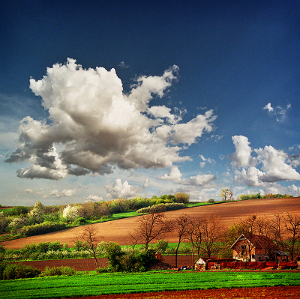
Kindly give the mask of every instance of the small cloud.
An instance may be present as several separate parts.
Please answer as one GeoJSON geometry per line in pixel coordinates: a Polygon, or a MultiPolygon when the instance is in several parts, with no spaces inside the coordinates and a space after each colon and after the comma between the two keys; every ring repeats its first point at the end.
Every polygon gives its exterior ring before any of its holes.
{"type": "Polygon", "coordinates": [[[103,198],[101,196],[93,195],[89,195],[85,201],[86,202],[96,202],[103,201],[103,198]]]}
{"type": "Polygon", "coordinates": [[[271,103],[268,103],[267,105],[263,107],[263,110],[268,110],[266,111],[271,112],[275,109],[271,106],[271,103]]]}
{"type": "Polygon", "coordinates": [[[149,188],[150,184],[149,185],[149,180],[150,179],[146,178],[144,183],[143,188],[149,188]]]}
{"type": "Polygon", "coordinates": [[[270,116],[274,116],[276,117],[276,121],[280,122],[284,122],[286,120],[287,116],[287,114],[288,110],[292,108],[291,104],[286,104],[288,105],[284,108],[280,106],[276,106],[274,109],[271,104],[272,103],[268,103],[267,105],[263,107],[263,110],[267,110],[270,116]]]}
{"type": "Polygon", "coordinates": [[[129,64],[128,66],[124,61],[121,61],[118,65],[119,67],[124,68],[129,68],[129,64]]]}
{"type": "Polygon", "coordinates": [[[206,158],[202,155],[198,156],[201,158],[203,162],[200,162],[200,167],[203,168],[206,164],[207,163],[212,164],[216,164],[216,161],[215,160],[210,158],[206,158]]]}
{"type": "Polygon", "coordinates": [[[54,190],[50,192],[50,195],[52,195],[58,198],[63,197],[70,197],[74,196],[77,192],[75,189],[71,190],[66,189],[60,192],[58,190],[54,190]]]}

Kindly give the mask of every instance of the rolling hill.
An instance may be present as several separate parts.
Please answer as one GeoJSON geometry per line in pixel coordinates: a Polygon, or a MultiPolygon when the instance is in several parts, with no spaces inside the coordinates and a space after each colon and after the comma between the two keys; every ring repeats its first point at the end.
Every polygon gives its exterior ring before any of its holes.
{"type": "MultiPolygon", "coordinates": [[[[189,208],[183,210],[171,211],[166,213],[167,219],[174,219],[179,216],[185,214],[192,216],[201,215],[216,215],[220,217],[220,220],[224,228],[228,227],[246,217],[254,214],[263,215],[267,218],[270,218],[277,213],[281,214],[287,212],[293,215],[300,215],[300,197],[293,197],[295,198],[275,199],[258,199],[233,202],[189,208]]],[[[99,241],[103,241],[107,242],[111,241],[116,242],[122,245],[130,244],[128,236],[138,225],[138,217],[132,217],[108,222],[93,224],[92,225],[97,234],[99,241]]],[[[7,248],[20,248],[27,244],[45,242],[53,242],[58,241],[62,243],[66,243],[72,246],[76,238],[82,231],[85,227],[82,226],[74,228],[68,229],[61,231],[4,242],[0,245],[4,245],[7,248]]],[[[170,242],[176,242],[177,240],[175,231],[163,237],[164,239],[170,242]]]]}

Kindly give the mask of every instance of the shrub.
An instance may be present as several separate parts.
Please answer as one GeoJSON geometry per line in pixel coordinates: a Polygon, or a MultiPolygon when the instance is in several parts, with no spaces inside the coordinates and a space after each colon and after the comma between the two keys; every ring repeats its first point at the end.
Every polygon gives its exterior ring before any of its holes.
{"type": "Polygon", "coordinates": [[[10,221],[8,217],[5,216],[3,212],[0,212],[0,233],[4,232],[5,228],[8,226],[10,221]]]}
{"type": "Polygon", "coordinates": [[[215,199],[210,199],[206,202],[209,203],[215,203],[215,199]]]}
{"type": "Polygon", "coordinates": [[[86,223],[86,219],[82,217],[77,218],[75,221],[73,221],[74,226],[75,225],[80,225],[86,223]]]}
{"type": "Polygon", "coordinates": [[[125,254],[122,250],[120,245],[116,243],[112,242],[108,242],[104,247],[105,253],[105,255],[108,260],[109,265],[109,269],[114,272],[123,271],[124,269],[124,267],[122,263],[122,258],[125,254]]]}
{"type": "Polygon", "coordinates": [[[190,198],[189,194],[185,194],[181,192],[179,192],[175,194],[175,199],[174,201],[178,203],[187,203],[189,202],[189,198],[190,198]]]}
{"type": "Polygon", "coordinates": [[[89,247],[89,245],[86,241],[82,241],[78,239],[77,238],[74,242],[74,247],[76,251],[83,251],[88,249],[89,247]]]}
{"type": "Polygon", "coordinates": [[[46,223],[37,224],[23,227],[20,231],[20,234],[26,237],[36,235],[43,234],[64,229],[65,227],[66,229],[66,224],[62,223],[63,222],[56,223],[48,222],[44,222],[46,223]]]}
{"type": "Polygon", "coordinates": [[[138,213],[144,213],[157,212],[155,213],[161,212],[175,210],[182,209],[186,207],[183,203],[164,203],[152,206],[151,206],[144,208],[142,208],[136,211],[138,213]]]}
{"type": "Polygon", "coordinates": [[[41,203],[40,201],[36,203],[33,208],[29,213],[29,214],[32,218],[32,220],[36,223],[42,223],[44,220],[44,207],[41,203]]]}
{"type": "Polygon", "coordinates": [[[29,207],[19,206],[15,206],[17,207],[14,207],[5,212],[5,214],[9,216],[13,216],[26,215],[28,213],[29,209],[29,207]]]}
{"type": "Polygon", "coordinates": [[[163,240],[159,240],[156,245],[155,247],[157,252],[164,253],[168,247],[169,243],[168,245],[168,241],[163,240]]]}
{"type": "Polygon", "coordinates": [[[64,218],[68,221],[74,221],[78,216],[79,218],[79,211],[80,207],[76,205],[74,206],[67,205],[67,206],[63,211],[63,218],[64,218]]]}
{"type": "Polygon", "coordinates": [[[69,276],[76,275],[76,273],[77,273],[75,269],[67,266],[55,267],[49,268],[51,267],[46,266],[45,270],[41,272],[40,276],[44,277],[45,276],[53,276],[64,275],[69,276]]]}
{"type": "Polygon", "coordinates": [[[2,270],[2,279],[6,280],[9,279],[29,278],[35,277],[39,275],[42,272],[39,270],[31,266],[27,266],[22,264],[6,264],[3,270],[3,267],[2,270]]]}
{"type": "Polygon", "coordinates": [[[26,226],[28,223],[28,218],[23,216],[24,217],[18,217],[13,219],[12,222],[8,225],[9,229],[14,230],[15,230],[22,227],[26,226]]]}
{"type": "Polygon", "coordinates": [[[106,273],[111,272],[110,269],[111,268],[106,267],[102,268],[98,267],[99,268],[95,268],[97,269],[95,270],[97,274],[106,273]]]}

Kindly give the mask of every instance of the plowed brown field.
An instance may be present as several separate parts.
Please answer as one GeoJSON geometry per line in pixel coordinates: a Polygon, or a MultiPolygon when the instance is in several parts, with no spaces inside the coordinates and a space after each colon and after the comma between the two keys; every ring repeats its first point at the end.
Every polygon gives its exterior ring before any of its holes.
{"type": "MultiPolygon", "coordinates": [[[[300,286],[280,286],[278,287],[270,287],[248,288],[222,289],[200,290],[183,291],[167,292],[145,293],[135,294],[107,295],[84,297],[79,298],[86,299],[152,299],[192,299],[196,298],[201,299],[207,298],[214,299],[219,299],[244,298],[250,299],[254,298],[275,299],[287,298],[294,299],[300,299],[300,286]]],[[[76,299],[74,298],[67,298],[70,299],[76,299]]]]}
{"type": "MultiPolygon", "coordinates": [[[[254,214],[263,215],[267,218],[271,218],[275,214],[288,212],[294,215],[300,215],[300,197],[296,198],[276,199],[261,199],[232,202],[184,209],[184,210],[171,211],[166,213],[167,219],[173,219],[183,214],[186,214],[192,216],[213,214],[219,216],[223,227],[225,228],[230,226],[231,224],[236,223],[241,219],[254,214]]],[[[99,240],[107,242],[111,241],[116,242],[122,245],[130,243],[128,236],[138,225],[138,217],[132,217],[108,222],[93,224],[92,225],[97,234],[99,240]]],[[[62,243],[66,243],[73,247],[75,237],[81,233],[84,228],[83,226],[61,231],[4,242],[1,244],[8,248],[12,248],[16,249],[22,247],[27,244],[43,242],[53,242],[58,241],[62,243]]],[[[172,232],[163,238],[170,242],[177,242],[176,232],[172,232]]]]}

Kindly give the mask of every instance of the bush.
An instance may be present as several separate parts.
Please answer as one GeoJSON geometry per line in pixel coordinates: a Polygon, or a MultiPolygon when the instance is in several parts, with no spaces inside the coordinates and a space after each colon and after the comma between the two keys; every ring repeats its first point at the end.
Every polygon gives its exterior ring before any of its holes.
{"type": "Polygon", "coordinates": [[[169,243],[168,245],[168,241],[163,240],[159,240],[156,245],[155,247],[157,252],[162,253],[164,253],[168,247],[169,243]]]}
{"type": "Polygon", "coordinates": [[[156,212],[156,213],[160,212],[176,210],[186,208],[185,204],[181,203],[164,203],[152,206],[151,206],[144,208],[142,208],[136,211],[138,213],[145,213],[156,212]]]}
{"type": "Polygon", "coordinates": [[[44,222],[44,223],[32,225],[30,226],[26,226],[21,229],[20,232],[21,235],[26,237],[36,235],[43,234],[64,229],[65,227],[66,229],[66,224],[61,222],[57,223],[48,222],[44,222]]]}
{"type": "Polygon", "coordinates": [[[7,280],[8,279],[30,278],[38,276],[41,272],[40,270],[31,266],[27,266],[22,264],[6,264],[5,266],[0,268],[3,272],[1,274],[1,279],[7,280]]]}
{"type": "Polygon", "coordinates": [[[26,215],[29,211],[29,207],[19,206],[15,206],[17,207],[13,207],[13,208],[6,211],[5,212],[6,215],[11,216],[15,216],[26,215]]]}
{"type": "Polygon", "coordinates": [[[209,203],[215,203],[215,199],[210,199],[206,202],[209,203]]]}
{"type": "Polygon", "coordinates": [[[44,271],[42,271],[40,276],[44,277],[45,276],[55,276],[62,275],[69,276],[76,275],[76,270],[70,267],[66,266],[57,267],[53,267],[51,268],[47,266],[44,271]]]}
{"type": "Polygon", "coordinates": [[[175,199],[174,201],[178,203],[187,203],[189,202],[189,198],[190,198],[189,194],[185,194],[181,192],[179,192],[175,194],[175,199]]]}
{"type": "Polygon", "coordinates": [[[109,265],[109,269],[111,269],[111,271],[116,272],[123,271],[124,269],[124,267],[122,263],[122,258],[125,254],[122,250],[120,245],[116,243],[112,242],[108,243],[106,243],[105,247],[104,245],[105,255],[108,260],[109,265]]]}

